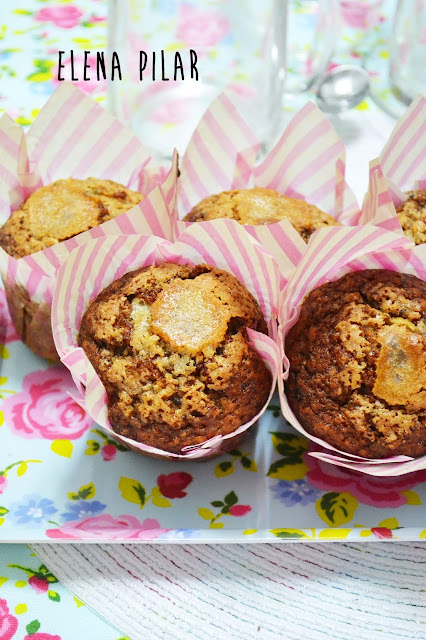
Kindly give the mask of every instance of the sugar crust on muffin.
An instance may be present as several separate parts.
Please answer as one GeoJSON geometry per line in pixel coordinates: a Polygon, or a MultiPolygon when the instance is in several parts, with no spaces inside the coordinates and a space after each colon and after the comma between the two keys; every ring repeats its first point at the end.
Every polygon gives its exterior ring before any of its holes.
{"type": "Polygon", "coordinates": [[[105,386],[108,397],[108,416],[113,429],[119,434],[162,450],[178,453],[185,447],[199,444],[215,436],[231,433],[254,417],[267,401],[271,382],[270,375],[261,357],[248,343],[246,328],[251,327],[266,333],[266,325],[259,305],[246,288],[230,273],[205,265],[194,266],[165,263],[130,272],[106,288],[87,309],[80,327],[79,342],[105,386]]]}
{"type": "Polygon", "coordinates": [[[407,192],[408,199],[396,209],[399,220],[405,235],[409,237],[416,245],[426,243],[426,189],[407,192]]]}
{"type": "Polygon", "coordinates": [[[0,231],[0,246],[8,253],[16,258],[27,256],[75,236],[80,233],[97,226],[123,213],[143,200],[143,194],[133,191],[114,181],[89,178],[81,180],[67,177],[35,190],[20,207],[14,211],[0,231]]]}
{"type": "Polygon", "coordinates": [[[290,362],[289,377],[285,386],[289,403],[299,421],[307,431],[343,451],[368,458],[382,458],[394,455],[420,456],[426,454],[426,283],[415,276],[384,270],[364,270],[350,273],[336,281],[323,284],[308,295],[301,307],[300,318],[287,334],[285,349],[290,362]]]}
{"type": "Polygon", "coordinates": [[[315,230],[325,226],[336,225],[340,224],[335,218],[303,200],[288,197],[280,194],[276,190],[260,187],[255,187],[251,189],[239,189],[227,191],[206,197],[199,203],[186,215],[185,220],[195,222],[205,221],[220,218],[231,218],[244,225],[260,225],[269,224],[287,219],[306,242],[315,230]]]}

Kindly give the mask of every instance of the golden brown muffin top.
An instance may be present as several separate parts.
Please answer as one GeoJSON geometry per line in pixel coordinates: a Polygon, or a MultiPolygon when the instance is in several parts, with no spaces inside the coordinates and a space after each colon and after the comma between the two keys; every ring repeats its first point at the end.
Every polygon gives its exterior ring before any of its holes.
{"type": "Polygon", "coordinates": [[[33,192],[29,197],[10,217],[0,231],[0,245],[13,257],[18,258],[26,256],[73,237],[78,234],[101,224],[117,216],[133,207],[143,199],[143,194],[133,191],[114,181],[89,178],[83,180],[70,178],[56,181],[33,192]]]}
{"type": "Polygon", "coordinates": [[[426,243],[426,190],[419,190],[407,192],[408,197],[406,201],[400,205],[397,209],[398,218],[406,236],[410,238],[416,245],[426,243]]]}
{"type": "Polygon", "coordinates": [[[250,326],[266,332],[266,325],[259,305],[246,288],[230,273],[205,265],[194,266],[165,263],[129,273],[107,287],[88,308],[81,323],[79,341],[106,388],[109,400],[109,417],[114,430],[123,435],[167,451],[179,452],[182,447],[201,443],[215,435],[229,433],[253,417],[265,403],[269,392],[270,378],[263,361],[247,343],[246,328],[250,326]]]}
{"type": "Polygon", "coordinates": [[[291,329],[286,340],[286,352],[290,362],[290,374],[286,389],[290,403],[304,428],[344,451],[370,458],[379,458],[395,455],[419,456],[426,453],[426,283],[415,276],[384,270],[364,270],[348,274],[336,281],[324,284],[309,294],[303,304],[298,322],[291,329]]]}
{"type": "Polygon", "coordinates": [[[326,226],[339,224],[333,217],[303,200],[291,198],[280,194],[276,190],[260,187],[248,189],[241,189],[226,191],[206,197],[186,215],[185,220],[195,222],[205,221],[220,218],[226,218],[233,219],[242,224],[252,225],[269,224],[283,220],[288,220],[306,242],[316,229],[326,226]]]}

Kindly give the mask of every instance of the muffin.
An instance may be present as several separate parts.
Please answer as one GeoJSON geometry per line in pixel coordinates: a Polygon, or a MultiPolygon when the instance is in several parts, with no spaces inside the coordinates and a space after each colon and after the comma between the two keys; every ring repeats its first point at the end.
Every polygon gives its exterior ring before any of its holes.
{"type": "Polygon", "coordinates": [[[208,265],[193,266],[165,263],[130,272],[104,289],[86,310],[81,323],[78,341],[105,387],[108,398],[108,415],[111,426],[117,434],[168,452],[179,453],[186,447],[200,444],[215,436],[230,434],[257,414],[267,401],[271,383],[271,377],[261,357],[248,343],[246,328],[251,327],[266,334],[266,324],[260,307],[248,290],[231,274],[208,265]]]}
{"type": "Polygon", "coordinates": [[[342,451],[367,458],[384,458],[396,455],[416,457],[426,454],[426,283],[415,276],[384,270],[364,270],[349,273],[338,280],[321,285],[307,296],[301,307],[300,317],[286,337],[286,354],[290,363],[289,377],[285,385],[288,401],[296,417],[307,432],[322,439],[342,451]]]}
{"type": "MultiPolygon", "coordinates": [[[[52,246],[77,235],[125,212],[140,202],[144,196],[140,193],[132,191],[120,184],[112,181],[90,178],[82,180],[70,178],[58,181],[35,190],[20,207],[14,211],[0,231],[0,246],[13,258],[19,259],[52,246]]],[[[36,354],[49,360],[58,360],[51,330],[50,305],[46,303],[32,300],[26,288],[10,283],[4,278],[5,289],[11,316],[16,329],[22,341],[36,354]]]]}
{"type": "Polygon", "coordinates": [[[416,245],[426,243],[426,189],[407,192],[408,199],[396,209],[399,220],[405,235],[409,237],[416,245]]]}
{"type": "Polygon", "coordinates": [[[7,253],[15,258],[22,258],[73,237],[80,233],[97,226],[125,212],[140,202],[144,196],[140,193],[132,191],[120,184],[112,181],[89,178],[83,180],[67,178],[37,189],[29,197],[10,217],[0,231],[0,245],[7,253]]]}
{"type": "Polygon", "coordinates": [[[226,191],[207,197],[194,207],[183,220],[193,222],[199,222],[221,218],[231,218],[244,225],[258,225],[271,224],[283,220],[288,220],[306,243],[314,231],[322,227],[341,224],[331,216],[305,201],[284,196],[272,189],[256,187],[251,189],[241,189],[226,191]]]}

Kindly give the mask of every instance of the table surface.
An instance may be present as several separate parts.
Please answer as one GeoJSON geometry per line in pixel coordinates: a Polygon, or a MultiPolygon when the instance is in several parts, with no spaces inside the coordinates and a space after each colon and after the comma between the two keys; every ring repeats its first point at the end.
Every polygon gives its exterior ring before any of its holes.
{"type": "MultiPolygon", "coordinates": [[[[106,49],[106,2],[102,0],[80,0],[75,3],[64,0],[54,6],[44,0],[2,0],[0,12],[0,112],[5,110],[21,124],[27,126],[31,124],[41,107],[54,89],[58,49],[67,50],[106,49]]],[[[118,630],[105,622],[77,599],[51,575],[34,553],[26,545],[3,545],[0,549],[0,640],[28,638],[32,637],[36,640],[71,640],[77,637],[85,639],[125,640],[118,630]],[[68,623],[72,614],[73,628],[68,623]]],[[[357,156],[365,146],[365,133],[368,128],[369,149],[371,157],[378,153],[383,142],[384,131],[390,131],[393,121],[386,118],[372,100],[367,99],[348,115],[334,120],[334,124],[351,151],[348,161],[349,181],[357,192],[361,193],[366,181],[366,174],[359,175],[357,156]]],[[[333,63],[356,63],[361,61],[366,51],[365,31],[356,22],[347,19],[333,63]]],[[[386,38],[390,28],[389,16],[395,5],[395,0],[384,0],[379,21],[369,35],[368,47],[375,46],[379,65],[371,79],[386,74],[387,58],[386,38]]],[[[101,103],[105,100],[106,87],[104,82],[76,83],[101,103]]],[[[287,102],[286,108],[290,111],[299,107],[309,96],[304,95],[287,102]]],[[[171,115],[161,123],[165,132],[175,124],[171,115]]],[[[158,2],[158,11],[170,11],[170,2],[158,2]]],[[[386,102],[388,96],[385,90],[380,97],[386,102]]],[[[222,34],[214,46],[220,49],[222,34]]]]}

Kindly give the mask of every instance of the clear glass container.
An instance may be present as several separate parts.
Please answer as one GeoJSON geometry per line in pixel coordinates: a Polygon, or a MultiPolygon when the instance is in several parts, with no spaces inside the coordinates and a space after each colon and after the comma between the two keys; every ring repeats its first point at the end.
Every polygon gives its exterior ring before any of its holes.
{"type": "Polygon", "coordinates": [[[390,79],[394,90],[402,101],[409,105],[418,94],[426,93],[426,0],[399,0],[395,13],[392,37],[390,45],[390,79]]]}
{"type": "Polygon", "coordinates": [[[309,90],[327,70],[336,46],[340,28],[340,10],[337,0],[288,0],[287,41],[287,50],[286,54],[287,66],[287,73],[285,81],[285,87],[286,93],[301,93],[309,90]]]}
{"type": "Polygon", "coordinates": [[[183,151],[197,123],[212,100],[226,87],[234,101],[261,141],[268,146],[280,128],[285,71],[287,1],[278,0],[208,0],[193,0],[182,2],[175,0],[109,0],[108,37],[109,60],[114,52],[118,55],[123,78],[109,83],[109,106],[118,117],[133,128],[146,145],[159,155],[169,157],[174,146],[183,151]]]}

